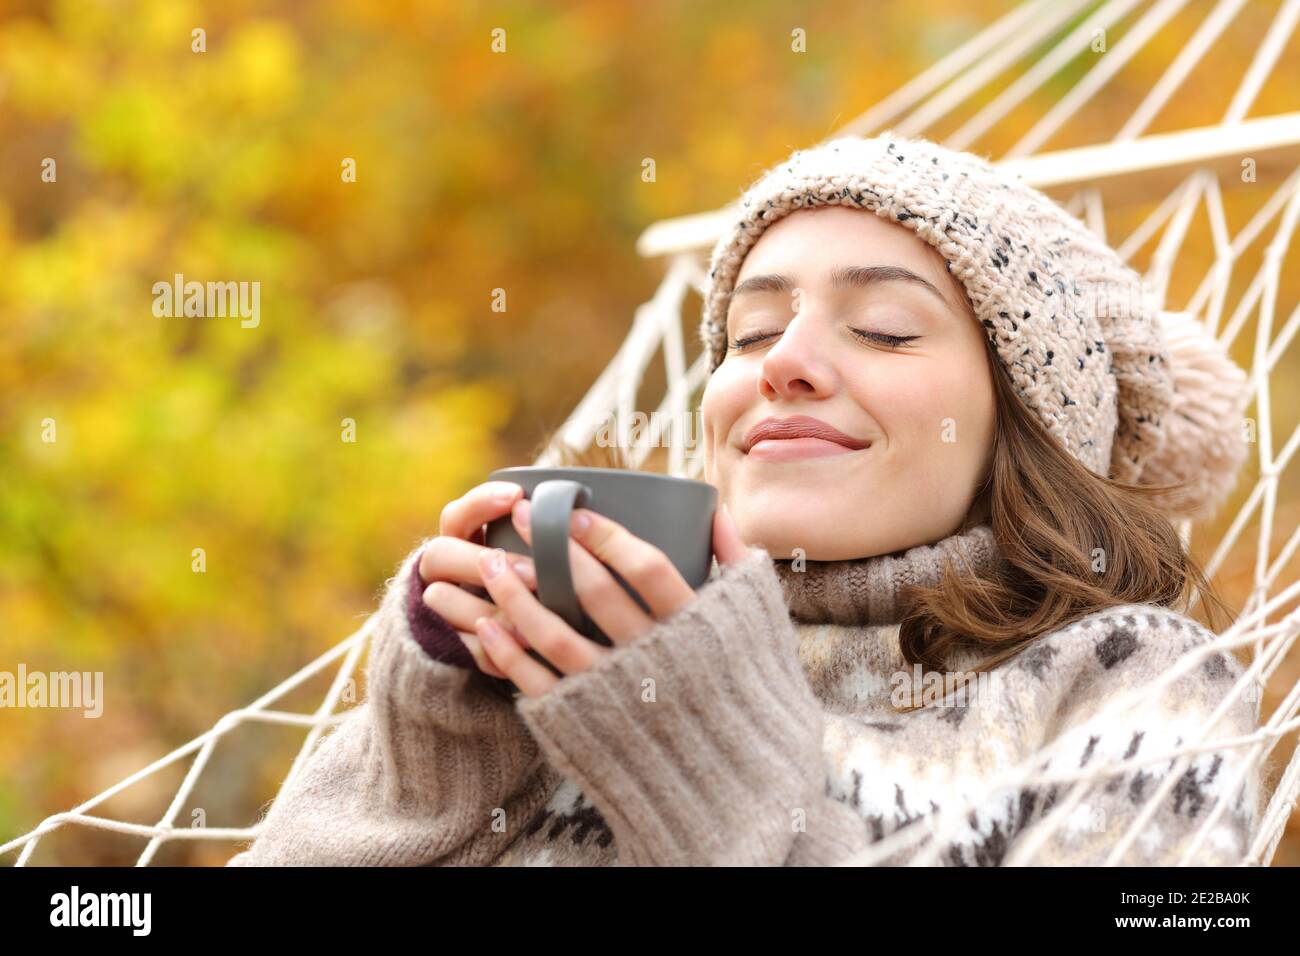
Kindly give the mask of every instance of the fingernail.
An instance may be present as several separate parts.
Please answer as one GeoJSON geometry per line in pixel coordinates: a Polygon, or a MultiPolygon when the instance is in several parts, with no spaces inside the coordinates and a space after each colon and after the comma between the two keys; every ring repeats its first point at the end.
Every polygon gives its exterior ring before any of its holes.
{"type": "Polygon", "coordinates": [[[480,557],[481,565],[486,577],[490,578],[494,578],[504,570],[505,559],[503,549],[496,548],[486,552],[480,557]]]}
{"type": "Polygon", "coordinates": [[[490,640],[496,640],[501,634],[499,626],[489,617],[481,617],[476,622],[476,626],[480,633],[490,640]]]}
{"type": "Polygon", "coordinates": [[[513,514],[518,527],[522,529],[527,530],[530,526],[530,505],[523,503],[525,499],[521,499],[520,505],[514,509],[513,514]]]}
{"type": "Polygon", "coordinates": [[[520,560],[513,563],[512,565],[517,574],[527,582],[534,585],[536,582],[534,569],[531,563],[525,560],[520,560]]]}
{"type": "Polygon", "coordinates": [[[494,501],[501,504],[506,504],[511,502],[514,498],[518,490],[518,486],[496,492],[493,496],[494,501]]]}
{"type": "Polygon", "coordinates": [[[575,511],[572,516],[572,527],[573,531],[579,534],[583,533],[590,527],[591,521],[590,516],[583,511],[575,511]]]}

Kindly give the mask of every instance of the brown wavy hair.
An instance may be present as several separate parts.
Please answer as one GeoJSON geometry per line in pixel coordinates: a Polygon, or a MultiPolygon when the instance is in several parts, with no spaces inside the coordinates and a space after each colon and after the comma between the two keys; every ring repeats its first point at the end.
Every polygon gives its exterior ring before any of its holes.
{"type": "Polygon", "coordinates": [[[991,343],[987,343],[995,387],[997,418],[991,468],[970,512],[985,514],[1005,567],[991,575],[977,575],[948,563],[937,587],[907,586],[900,596],[907,609],[900,622],[900,646],[906,661],[944,671],[952,650],[975,648],[983,662],[970,673],[993,669],[1041,637],[1091,613],[1124,604],[1149,604],[1183,611],[1197,597],[1209,628],[1219,634],[1235,616],[1212,586],[1199,562],[1184,546],[1170,516],[1159,504],[1160,497],[1183,486],[1134,484],[1096,475],[1066,450],[1017,394],[991,343]]]}
{"type": "MultiPolygon", "coordinates": [[[[1234,615],[1212,587],[1199,563],[1186,549],[1172,521],[1156,499],[1180,485],[1137,485],[1095,475],[1068,451],[1017,395],[989,340],[985,355],[993,370],[997,415],[990,469],[961,530],[988,522],[1005,567],[981,575],[948,562],[937,587],[907,586],[901,592],[900,648],[908,663],[945,672],[952,651],[975,648],[982,663],[964,675],[995,668],[1043,636],[1093,612],[1124,604],[1150,604],[1182,611],[1197,594],[1211,630],[1219,634],[1234,615]]],[[[596,446],[583,450],[559,447],[562,465],[631,468],[622,449],[596,446]]],[[[642,470],[663,471],[663,454],[656,448],[642,470]]]]}

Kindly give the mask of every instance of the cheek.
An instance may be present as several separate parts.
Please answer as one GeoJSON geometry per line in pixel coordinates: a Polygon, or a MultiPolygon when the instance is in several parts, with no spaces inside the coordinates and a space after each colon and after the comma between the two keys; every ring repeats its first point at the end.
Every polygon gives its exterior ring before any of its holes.
{"type": "Polygon", "coordinates": [[[743,372],[733,361],[730,368],[725,361],[710,377],[701,398],[700,411],[702,421],[701,425],[710,447],[715,451],[724,445],[733,426],[745,411],[748,397],[753,393],[746,388],[743,372]]]}
{"type": "Polygon", "coordinates": [[[853,391],[856,402],[874,419],[877,426],[895,451],[918,450],[925,435],[937,433],[943,415],[942,410],[950,406],[942,387],[935,379],[936,369],[925,367],[919,362],[898,362],[890,364],[880,363],[868,375],[858,377],[853,391]]]}
{"type": "Polygon", "coordinates": [[[716,372],[708,381],[700,401],[697,439],[702,445],[703,467],[703,480],[716,486],[720,483],[717,471],[718,450],[725,440],[726,426],[723,422],[724,410],[719,398],[716,382],[716,372]]]}
{"type": "Polygon", "coordinates": [[[874,416],[896,455],[914,461],[921,467],[933,467],[939,463],[961,467],[964,461],[979,461],[989,434],[988,421],[991,414],[992,388],[985,376],[974,374],[969,365],[957,362],[898,362],[894,367],[881,369],[856,391],[859,404],[874,416]]]}

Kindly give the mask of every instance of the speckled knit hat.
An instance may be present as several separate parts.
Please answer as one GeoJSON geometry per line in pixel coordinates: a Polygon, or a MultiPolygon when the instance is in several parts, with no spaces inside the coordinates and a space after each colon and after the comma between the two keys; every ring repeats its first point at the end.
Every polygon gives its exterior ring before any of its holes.
{"type": "Polygon", "coordinates": [[[793,211],[814,206],[841,205],[860,208],[912,230],[945,257],[949,271],[960,280],[1017,393],[1070,452],[1094,473],[1130,482],[1189,482],[1183,491],[1162,496],[1161,505],[1174,516],[1210,517],[1234,488],[1246,451],[1242,422],[1249,396],[1247,377],[1191,314],[1163,311],[1143,279],[1081,221],[1017,175],[1001,172],[982,157],[888,131],[872,138],[843,137],[795,153],[760,176],[741,198],[738,218],[713,248],[700,332],[715,370],[726,356],[726,318],[732,290],[744,259],[766,227],[793,211]]]}

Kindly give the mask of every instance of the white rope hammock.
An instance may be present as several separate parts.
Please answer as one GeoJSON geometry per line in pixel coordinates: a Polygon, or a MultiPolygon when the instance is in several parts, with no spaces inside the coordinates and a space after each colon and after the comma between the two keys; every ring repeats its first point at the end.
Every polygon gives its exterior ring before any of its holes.
{"type": "MultiPolygon", "coordinates": [[[[1088,148],[1038,152],[1188,5],[1186,0],[1037,0],[1023,4],[833,135],[870,135],[887,127],[907,136],[926,135],[952,148],[971,149],[1036,91],[1081,55],[1093,55],[1093,66],[997,161],[1056,197],[1137,267],[1163,298],[1200,212],[1207,220],[1214,254],[1191,298],[1178,308],[1196,315],[1229,347],[1254,323],[1249,371],[1253,392],[1258,477],[1205,567],[1211,578],[1231,560],[1253,560],[1253,584],[1241,616],[1214,642],[1189,654],[1155,684],[1111,702],[1102,717],[1127,713],[1215,653],[1249,646],[1254,659],[1212,716],[1176,749],[1121,762],[1106,757],[1070,772],[1038,770],[1064,736],[1020,765],[981,783],[982,790],[882,839],[850,862],[869,865],[915,845],[914,864],[931,864],[971,808],[998,793],[1049,783],[1067,785],[1047,816],[1013,846],[1003,865],[1034,864],[1034,853],[1102,779],[1143,766],[1173,762],[1128,829],[1116,839],[1108,864],[1122,859],[1197,753],[1236,748],[1246,757],[1241,772],[1257,772],[1285,736],[1300,730],[1300,680],[1284,691],[1270,713],[1263,713],[1261,689],[1286,662],[1300,636],[1300,575],[1293,563],[1300,545],[1295,501],[1278,504],[1279,488],[1300,445],[1300,422],[1283,420],[1275,433],[1270,392],[1276,368],[1300,372],[1300,302],[1279,303],[1279,278],[1300,218],[1300,112],[1245,119],[1300,21],[1300,0],[1285,0],[1274,12],[1223,117],[1174,133],[1147,134],[1148,127],[1173,96],[1207,82],[1217,87],[1231,80],[1201,69],[1211,48],[1238,19],[1246,0],[1218,0],[1145,95],[1122,119],[1110,140],[1088,148]],[[1213,737],[1217,720],[1244,694],[1254,705],[1260,728],[1246,738],[1213,737]],[[929,130],[976,101],[979,93],[1009,71],[1013,81],[951,133],[937,137],[929,130]],[[1107,236],[1107,211],[1147,205],[1155,195],[1165,199],[1129,234],[1107,236]],[[1264,198],[1244,227],[1230,235],[1226,202],[1245,188],[1264,198]],[[1089,53],[1098,29],[1114,39],[1103,54],[1089,53]],[[1255,162],[1256,181],[1242,183],[1242,160],[1255,162]],[[1144,270],[1131,258],[1155,243],[1144,270]],[[1231,299],[1234,275],[1250,282],[1231,299]]],[[[707,375],[707,354],[688,365],[683,324],[693,331],[696,318],[683,310],[688,293],[703,291],[708,251],[735,211],[728,209],[654,224],[637,242],[640,254],[666,259],[666,275],[651,300],[639,307],[626,340],[536,464],[556,463],[560,444],[584,450],[612,423],[633,465],[640,465],[655,448],[665,449],[670,474],[700,477],[694,403],[707,375]],[[664,362],[666,392],[653,412],[637,414],[638,394],[658,354],[664,362]]],[[[338,707],[369,641],[371,622],[245,708],[226,714],[211,730],[73,809],[50,817],[33,831],[0,846],[0,855],[18,850],[17,865],[26,865],[43,836],[66,826],[86,826],[141,837],[147,841],[137,863],[147,866],[164,843],[174,840],[248,841],[258,828],[203,828],[176,824],[220,739],[248,722],[285,724],[309,730],[286,779],[297,774],[324,732],[342,719],[338,707]],[[94,815],[97,806],[153,774],[193,757],[166,813],[152,826],[94,815]],[[319,707],[310,715],[274,709],[275,704],[332,666],[338,669],[319,707]]],[[[1300,794],[1300,748],[1295,748],[1279,778],[1242,865],[1269,865],[1300,794]]],[[[1216,799],[1179,863],[1192,865],[1229,804],[1216,799]]],[[[1179,525],[1184,542],[1191,543],[1191,522],[1179,525]]],[[[1241,778],[1222,788],[1232,794],[1241,778]]]]}

